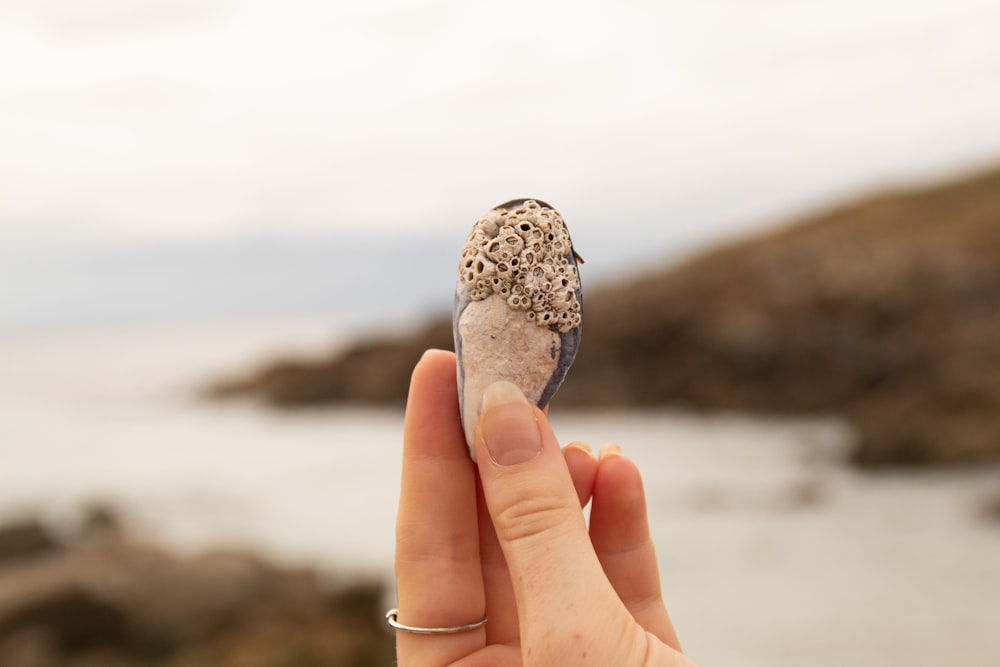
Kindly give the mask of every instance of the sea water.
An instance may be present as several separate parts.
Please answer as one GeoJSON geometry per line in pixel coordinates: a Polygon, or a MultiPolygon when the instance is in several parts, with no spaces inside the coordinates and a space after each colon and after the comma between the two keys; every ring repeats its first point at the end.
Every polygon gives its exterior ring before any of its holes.
{"type": "MultiPolygon", "coordinates": [[[[567,412],[554,407],[551,418],[560,441],[617,442],[642,468],[667,602],[686,650],[703,665],[785,666],[1000,665],[1000,522],[983,517],[982,504],[1000,485],[997,470],[861,473],[844,464],[853,436],[848,425],[833,418],[809,420],[661,411],[567,412]]],[[[209,402],[198,391],[213,379],[240,374],[274,356],[318,356],[339,346],[352,332],[327,321],[261,325],[113,330],[0,337],[0,520],[38,511],[57,524],[87,503],[102,502],[117,508],[138,538],[188,552],[219,548],[246,548],[285,562],[310,565],[342,577],[392,577],[393,522],[399,493],[401,410],[352,405],[281,413],[250,401],[209,402]]]]}

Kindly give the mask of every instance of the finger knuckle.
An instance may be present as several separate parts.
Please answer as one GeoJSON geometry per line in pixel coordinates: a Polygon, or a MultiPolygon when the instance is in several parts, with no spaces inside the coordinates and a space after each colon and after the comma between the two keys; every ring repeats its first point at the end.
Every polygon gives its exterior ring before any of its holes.
{"type": "Polygon", "coordinates": [[[553,531],[565,526],[579,514],[579,505],[570,506],[560,495],[546,493],[517,496],[497,512],[494,518],[495,525],[499,533],[509,542],[531,541],[539,537],[548,535],[553,531]]]}

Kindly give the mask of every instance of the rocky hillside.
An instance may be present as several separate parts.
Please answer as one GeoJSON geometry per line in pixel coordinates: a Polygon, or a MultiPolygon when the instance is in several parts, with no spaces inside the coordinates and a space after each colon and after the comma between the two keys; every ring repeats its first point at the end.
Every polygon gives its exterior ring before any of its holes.
{"type": "MultiPolygon", "coordinates": [[[[722,247],[682,264],[586,292],[584,332],[580,355],[555,403],[561,406],[670,406],[801,414],[841,414],[851,420],[861,433],[854,460],[862,465],[962,463],[1000,459],[1000,169],[938,187],[882,195],[793,224],[769,234],[722,247]]],[[[426,346],[451,348],[450,323],[444,317],[409,339],[364,342],[323,363],[277,363],[251,378],[216,385],[214,395],[255,394],[275,405],[288,406],[334,401],[402,402],[412,366],[426,346]]]]}

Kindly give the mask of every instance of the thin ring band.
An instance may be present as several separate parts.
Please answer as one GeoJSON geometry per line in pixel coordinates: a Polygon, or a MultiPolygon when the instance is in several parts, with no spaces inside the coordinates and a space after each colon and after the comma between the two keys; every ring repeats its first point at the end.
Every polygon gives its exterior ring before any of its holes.
{"type": "Polygon", "coordinates": [[[483,618],[473,623],[455,626],[426,628],[406,625],[398,622],[397,618],[399,609],[390,609],[386,614],[386,618],[389,625],[394,629],[415,634],[425,634],[429,635],[442,634],[454,634],[472,630],[483,626],[488,622],[488,617],[484,615],[483,618]]]}

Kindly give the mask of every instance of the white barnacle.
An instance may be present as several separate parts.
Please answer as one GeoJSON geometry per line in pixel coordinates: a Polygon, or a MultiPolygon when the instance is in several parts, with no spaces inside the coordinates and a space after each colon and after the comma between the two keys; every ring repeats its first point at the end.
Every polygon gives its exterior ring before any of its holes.
{"type": "Polygon", "coordinates": [[[572,318],[558,317],[576,304],[579,285],[568,232],[559,213],[532,200],[528,200],[513,209],[498,208],[490,211],[477,221],[462,252],[460,278],[470,286],[472,300],[483,300],[494,294],[502,295],[510,308],[530,313],[529,319],[542,326],[554,326],[562,333],[571,329],[572,318]]]}
{"type": "Polygon", "coordinates": [[[507,247],[508,251],[513,255],[516,255],[520,253],[524,246],[524,241],[517,233],[510,233],[504,237],[503,242],[507,247]]]}

